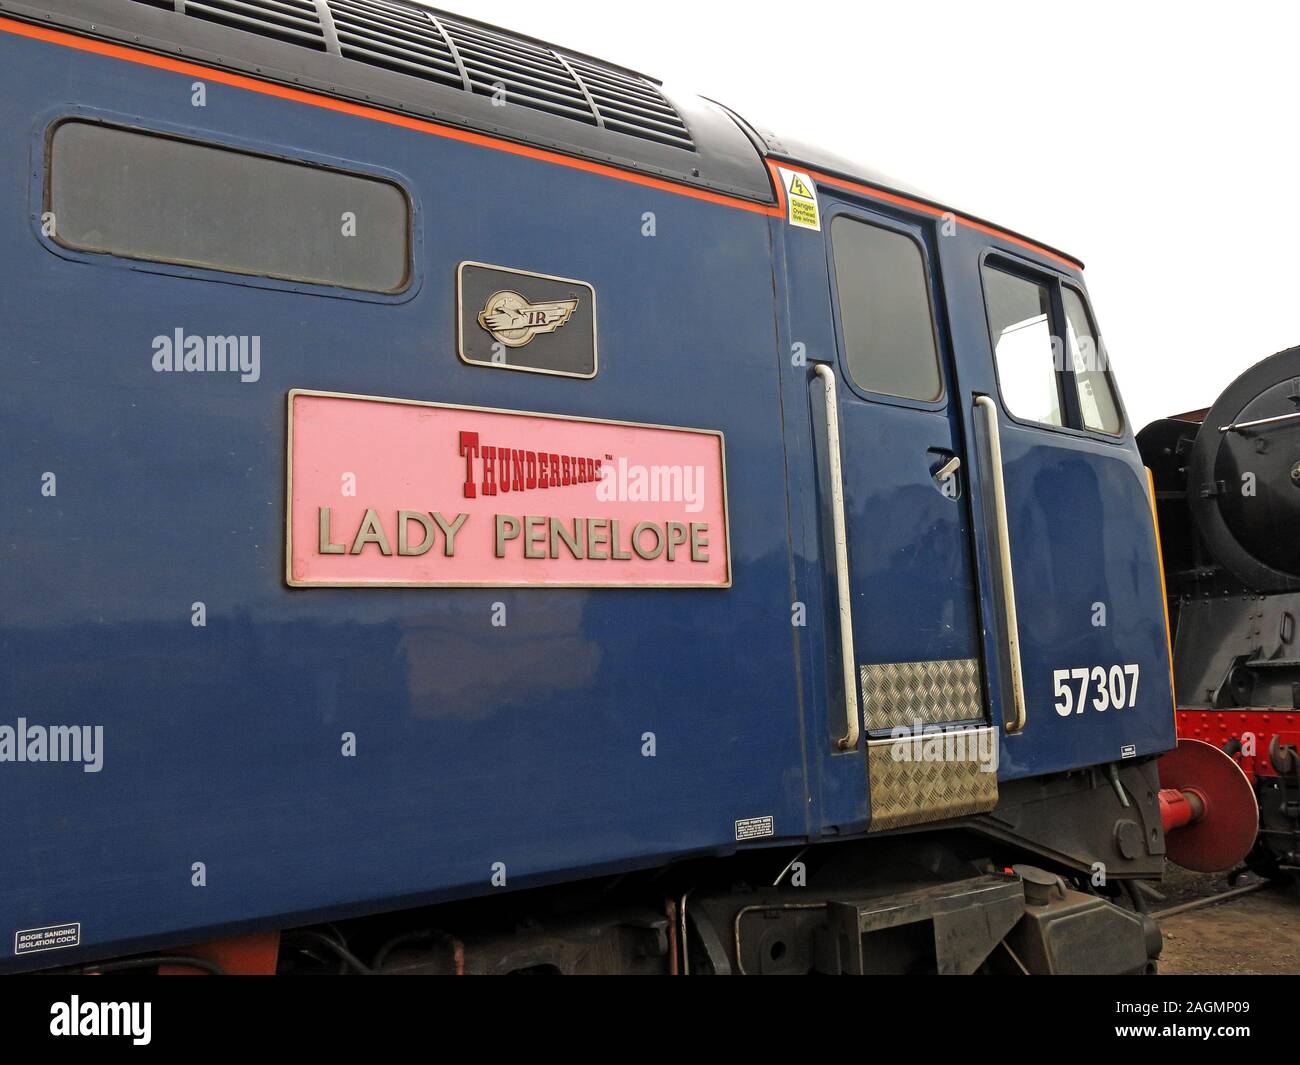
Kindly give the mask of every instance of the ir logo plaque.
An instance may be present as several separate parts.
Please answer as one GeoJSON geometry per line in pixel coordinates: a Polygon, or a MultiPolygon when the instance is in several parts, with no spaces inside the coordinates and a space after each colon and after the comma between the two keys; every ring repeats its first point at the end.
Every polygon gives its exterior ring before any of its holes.
{"type": "Polygon", "coordinates": [[[468,364],[579,378],[594,378],[598,368],[595,288],[586,282],[474,262],[461,262],[457,272],[458,312],[458,354],[468,364]]]}
{"type": "Polygon", "coordinates": [[[727,588],[731,582],[724,439],[721,432],[298,390],[288,395],[286,579],[291,587],[510,586],[727,588]]]}

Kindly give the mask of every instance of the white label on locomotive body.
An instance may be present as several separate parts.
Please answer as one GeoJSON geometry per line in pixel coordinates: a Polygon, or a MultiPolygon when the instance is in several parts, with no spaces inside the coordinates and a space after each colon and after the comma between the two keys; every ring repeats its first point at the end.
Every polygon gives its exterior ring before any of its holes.
{"type": "Polygon", "coordinates": [[[767,816],[735,820],[735,840],[740,841],[774,836],[774,819],[772,815],[767,816]]]}
{"type": "Polygon", "coordinates": [[[79,922],[15,931],[14,942],[14,954],[18,955],[79,946],[80,942],[81,926],[79,922]]]}
{"type": "Polygon", "coordinates": [[[1062,718],[1083,713],[1089,706],[1097,712],[1134,708],[1136,702],[1141,668],[1135,664],[1085,667],[1053,670],[1054,691],[1056,696],[1055,710],[1062,718]]]}

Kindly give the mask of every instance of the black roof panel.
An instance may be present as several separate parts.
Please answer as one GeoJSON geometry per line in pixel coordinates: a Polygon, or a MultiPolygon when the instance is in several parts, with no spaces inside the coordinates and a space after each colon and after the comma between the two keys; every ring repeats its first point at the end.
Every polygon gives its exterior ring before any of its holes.
{"type": "Polygon", "coordinates": [[[38,5],[25,0],[0,0],[0,15],[18,17],[240,73],[492,135],[765,204],[775,202],[764,157],[787,160],[943,207],[949,203],[857,162],[753,126],[720,104],[690,96],[670,96],[655,79],[583,54],[407,0],[46,0],[38,5]]]}
{"type": "Polygon", "coordinates": [[[387,109],[426,118],[763,203],[773,203],[771,183],[758,151],[722,108],[693,97],[671,98],[656,81],[630,70],[478,22],[401,0],[45,0],[41,4],[6,0],[1,13],[387,109]]]}

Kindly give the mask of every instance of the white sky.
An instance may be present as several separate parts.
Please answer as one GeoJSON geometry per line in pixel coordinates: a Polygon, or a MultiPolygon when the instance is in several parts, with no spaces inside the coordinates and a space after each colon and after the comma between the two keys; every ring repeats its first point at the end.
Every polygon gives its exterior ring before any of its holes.
{"type": "Polygon", "coordinates": [[[962,209],[1062,248],[1086,261],[1088,287],[1131,418],[1137,428],[1158,416],[1208,406],[1243,368],[1300,340],[1300,318],[1292,298],[1300,223],[1293,200],[1300,150],[1296,47],[1300,36],[1300,4],[1279,2],[1217,4],[1098,0],[1087,4],[929,0],[831,5],[797,0],[734,2],[653,0],[450,0],[439,6],[640,70],[678,91],[714,97],[758,124],[864,161],[962,209]]]}

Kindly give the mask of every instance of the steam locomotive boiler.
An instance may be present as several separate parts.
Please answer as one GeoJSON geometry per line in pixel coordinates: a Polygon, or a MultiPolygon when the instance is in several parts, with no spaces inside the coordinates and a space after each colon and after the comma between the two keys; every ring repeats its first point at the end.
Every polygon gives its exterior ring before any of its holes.
{"type": "Polygon", "coordinates": [[[1172,631],[1179,735],[1211,742],[1232,755],[1255,786],[1260,808],[1259,838],[1247,861],[1254,870],[1275,877],[1294,878],[1300,868],[1300,659],[1300,353],[1300,346],[1278,353],[1249,368],[1228,387],[1211,408],[1155,421],[1138,434],[1139,448],[1154,477],[1172,631]]]}

